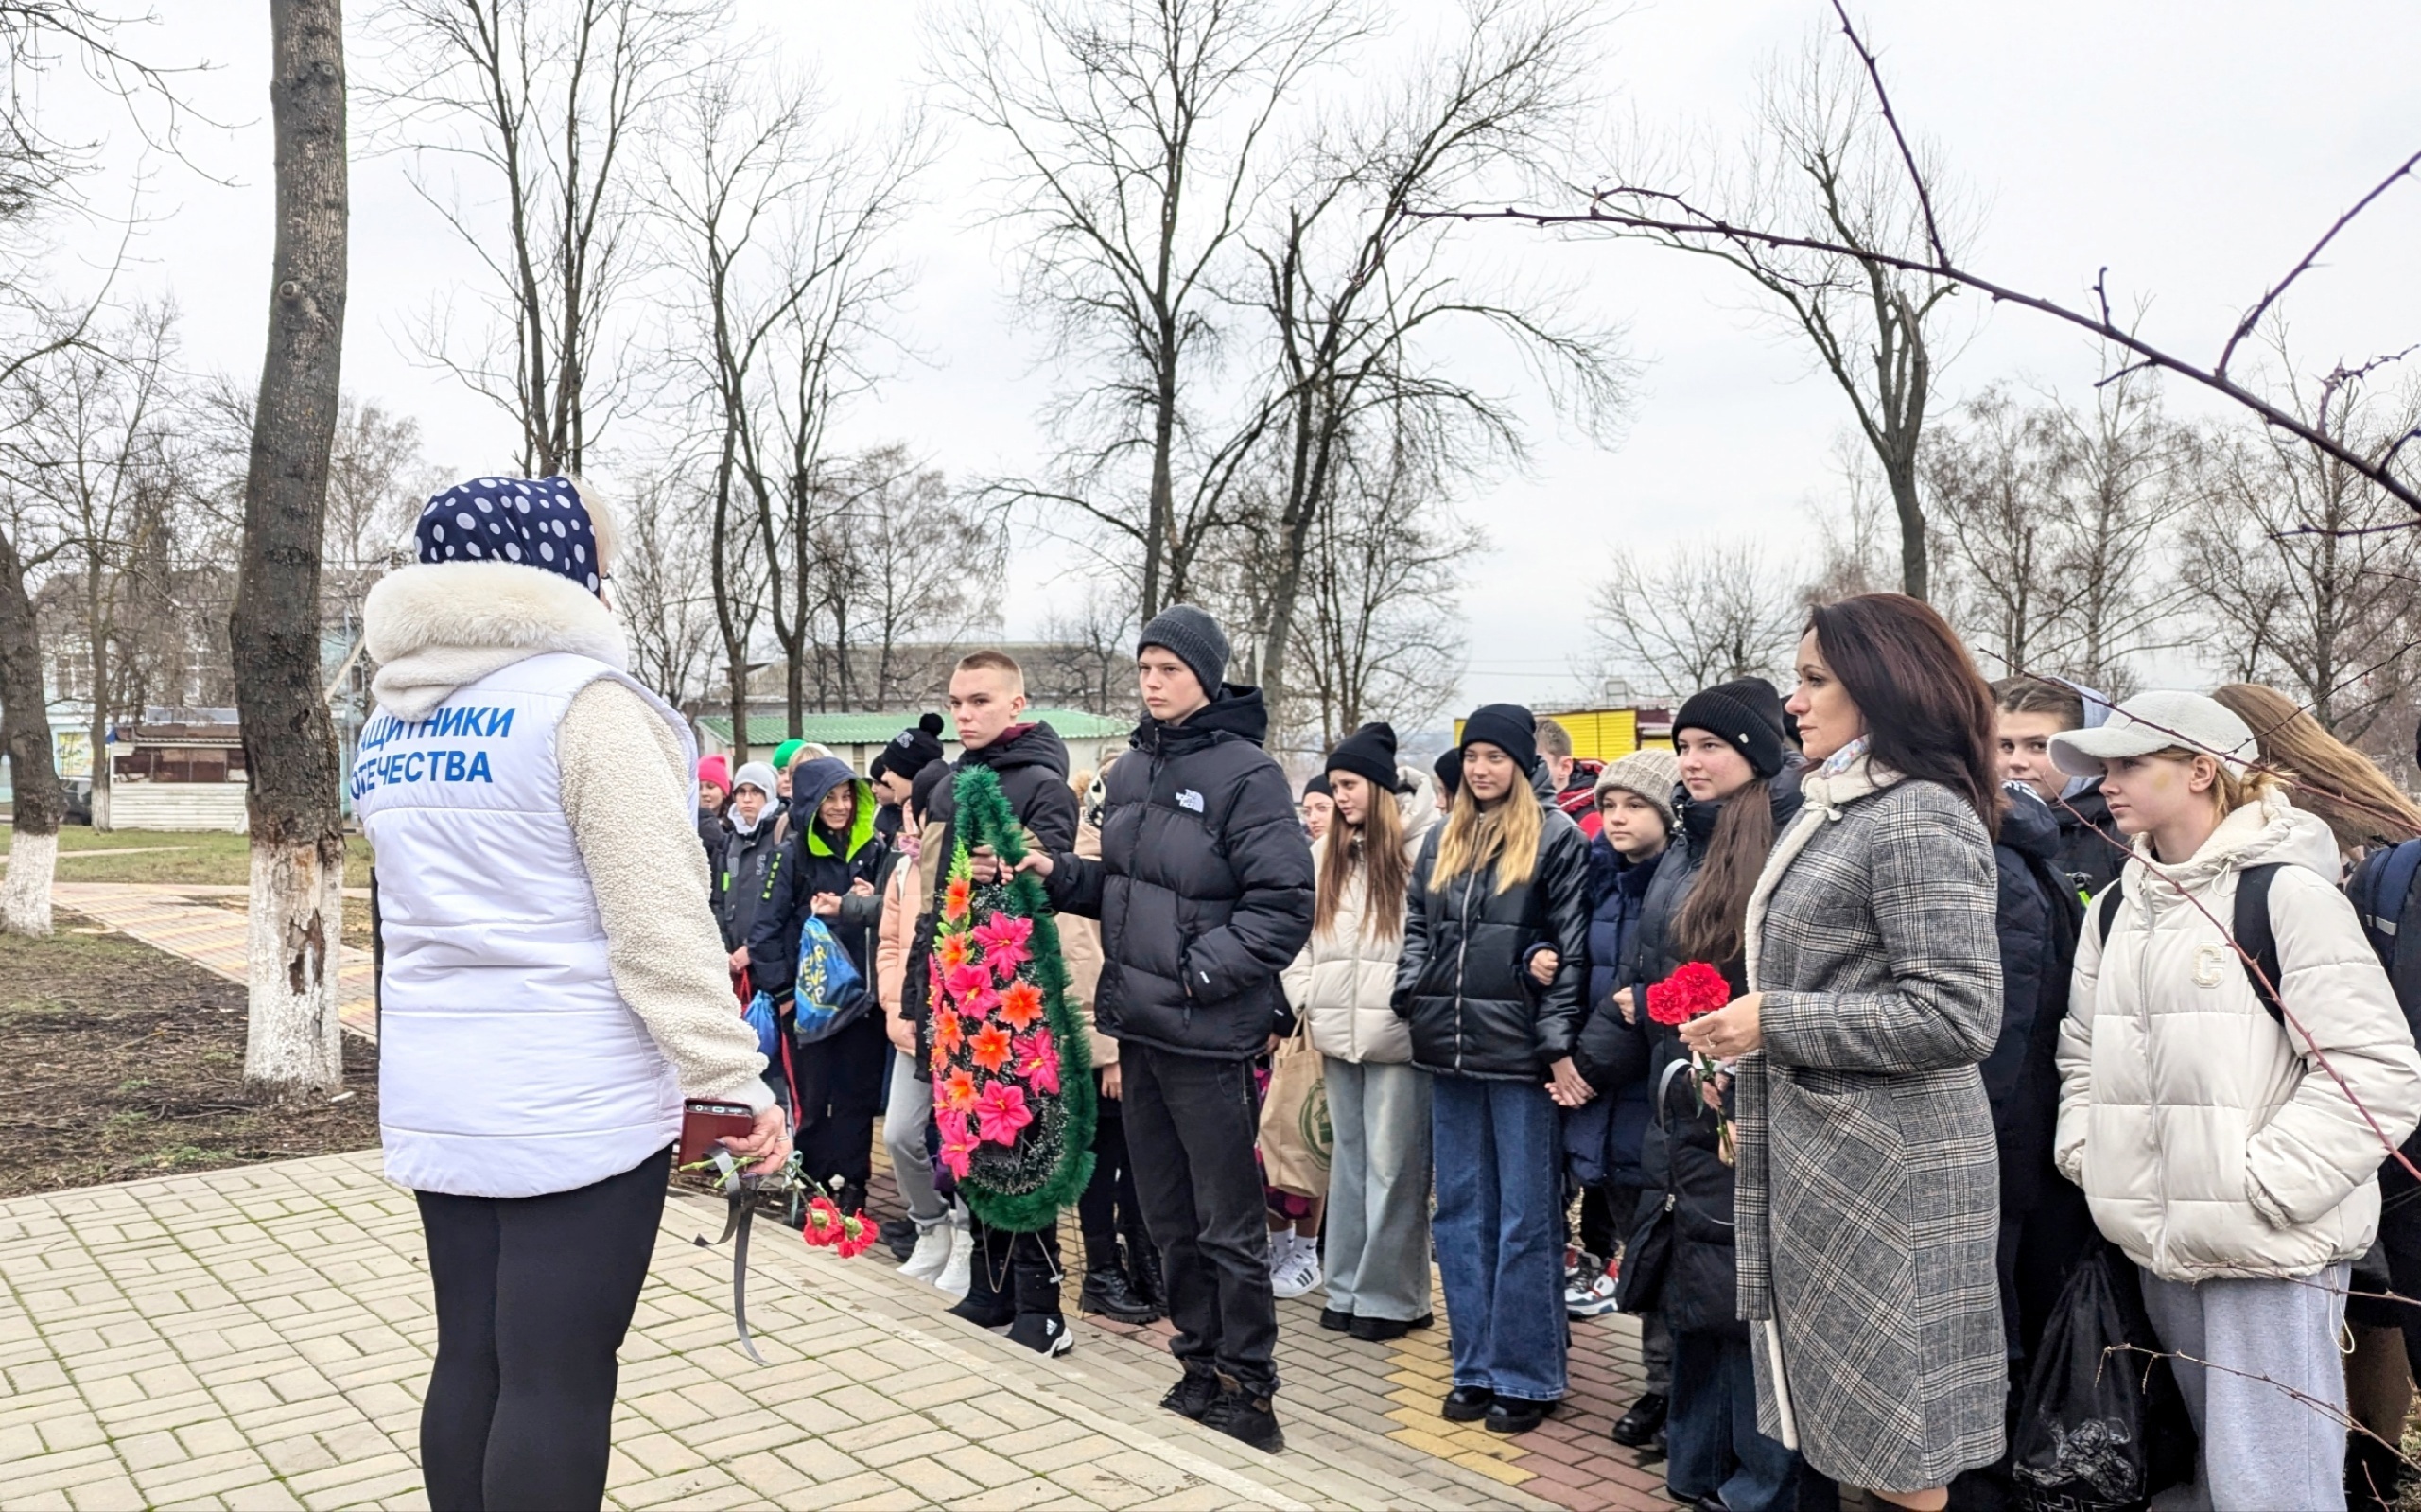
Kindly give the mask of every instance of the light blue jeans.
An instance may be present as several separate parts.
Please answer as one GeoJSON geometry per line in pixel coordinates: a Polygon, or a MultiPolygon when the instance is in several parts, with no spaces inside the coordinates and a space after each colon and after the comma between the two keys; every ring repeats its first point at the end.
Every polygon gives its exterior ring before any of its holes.
{"type": "Polygon", "coordinates": [[[1557,1401],[1566,1390],[1567,1330],[1559,1239],[1560,1133],[1557,1109],[1540,1083],[1476,1079],[1439,1074],[1433,1076],[1433,1143],[1436,1170],[1436,1244],[1449,1315],[1454,1383],[1490,1389],[1500,1397],[1535,1401],[1557,1401]]]}

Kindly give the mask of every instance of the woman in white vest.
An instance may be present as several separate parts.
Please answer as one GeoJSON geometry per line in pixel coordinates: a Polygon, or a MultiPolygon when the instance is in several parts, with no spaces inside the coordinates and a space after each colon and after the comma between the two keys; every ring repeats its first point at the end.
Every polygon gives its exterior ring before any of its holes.
{"type": "Polygon", "coordinates": [[[433,1508],[598,1507],[604,1490],[618,1347],[634,1312],[658,1228],[685,1096],[745,1104],[757,1117],[748,1139],[724,1141],[766,1173],[787,1159],[790,1144],[751,1034],[736,1011],[694,830],[693,742],[681,717],[628,675],[624,635],[601,597],[614,540],[609,518],[571,480],[481,478],[433,497],[417,525],[419,561],[377,583],[364,606],[376,704],[350,776],[352,800],[375,850],[382,932],[381,1118],[387,1176],[419,1194],[438,1317],[440,1345],[423,1411],[420,1451],[433,1508]]]}

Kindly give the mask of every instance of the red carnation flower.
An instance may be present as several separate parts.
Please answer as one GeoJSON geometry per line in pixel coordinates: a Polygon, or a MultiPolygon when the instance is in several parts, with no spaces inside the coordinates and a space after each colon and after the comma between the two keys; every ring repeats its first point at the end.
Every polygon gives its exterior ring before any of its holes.
{"type": "Polygon", "coordinates": [[[1729,984],[1715,967],[1703,962],[1689,962],[1681,966],[1665,982],[1648,986],[1646,993],[1647,1015],[1655,1022],[1676,1026],[1726,1006],[1732,998],[1729,984]]]}

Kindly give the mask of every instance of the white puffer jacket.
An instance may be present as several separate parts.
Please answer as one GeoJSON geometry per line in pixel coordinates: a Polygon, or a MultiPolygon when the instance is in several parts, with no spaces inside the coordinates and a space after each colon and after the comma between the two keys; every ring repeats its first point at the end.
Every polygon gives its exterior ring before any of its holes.
{"type": "Polygon", "coordinates": [[[2339,858],[2327,827],[2274,792],[2230,813],[2194,858],[2153,874],[2141,838],[2106,943],[2090,916],[2079,944],[2070,1014],[2063,1025],[2058,1057],[2063,1085],[2055,1149],[2059,1169],[2085,1190],[2098,1226],[2139,1265],[2168,1280],[2306,1275],[2363,1254],[2375,1238],[2381,1205],[2375,1173],[2421,1119],[2421,1065],[2404,1017],[2347,901],[2335,887],[2339,858]],[[2288,862],[2272,879],[2270,906],[2285,1005],[2303,1034],[2273,1022],[2225,938],[2241,869],[2288,862]],[[2314,1045],[2378,1124],[2377,1130],[2308,1051],[2314,1045]]]}
{"type": "MultiPolygon", "coordinates": [[[[1358,873],[1348,884],[1330,930],[1315,932],[1280,978],[1289,1004],[1298,1015],[1307,1016],[1314,1047],[1325,1054],[1348,1062],[1402,1064],[1412,1059],[1408,1027],[1390,1006],[1403,939],[1402,920],[1374,937],[1365,927],[1365,877],[1358,873]]],[[[1399,767],[1399,774],[1414,790],[1396,795],[1403,822],[1407,859],[1417,857],[1422,841],[1437,819],[1432,777],[1399,767]]],[[[1327,855],[1324,842],[1315,847],[1315,864],[1327,855]]]]}

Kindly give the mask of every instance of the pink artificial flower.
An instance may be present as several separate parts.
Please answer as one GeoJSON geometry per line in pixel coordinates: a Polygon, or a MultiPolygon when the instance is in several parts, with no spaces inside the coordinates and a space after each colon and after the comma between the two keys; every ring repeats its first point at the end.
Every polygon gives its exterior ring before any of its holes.
{"type": "Polygon", "coordinates": [[[975,1142],[964,1118],[953,1118],[942,1121],[942,1136],[939,1157],[941,1163],[956,1180],[966,1180],[969,1173],[975,1142]]]}
{"type": "Polygon", "coordinates": [[[1023,1089],[1006,1082],[994,1082],[985,1088],[978,1102],[976,1114],[981,1140],[1007,1145],[1014,1144],[1018,1132],[1033,1121],[1033,1113],[1028,1109],[1023,1089]]]}
{"type": "Polygon", "coordinates": [[[1032,919],[997,912],[972,931],[974,937],[984,947],[984,962],[999,981],[1004,982],[1014,976],[1017,966],[1031,958],[1029,943],[1033,928],[1032,919]]]}
{"type": "Polygon", "coordinates": [[[947,973],[943,982],[944,990],[951,999],[962,1002],[972,994],[987,989],[990,984],[990,974],[980,965],[969,965],[953,968],[947,973]]]}
{"type": "Polygon", "coordinates": [[[1002,1002],[1002,996],[987,986],[967,997],[958,1004],[957,1011],[970,1029],[979,1028],[1002,1002]]]}
{"type": "Polygon", "coordinates": [[[1018,1071],[1040,1092],[1055,1095],[1061,1091],[1061,1069],[1059,1052],[1054,1041],[1047,1030],[1038,1030],[1033,1034],[1019,1039],[1016,1044],[1015,1065],[1018,1071]]]}

